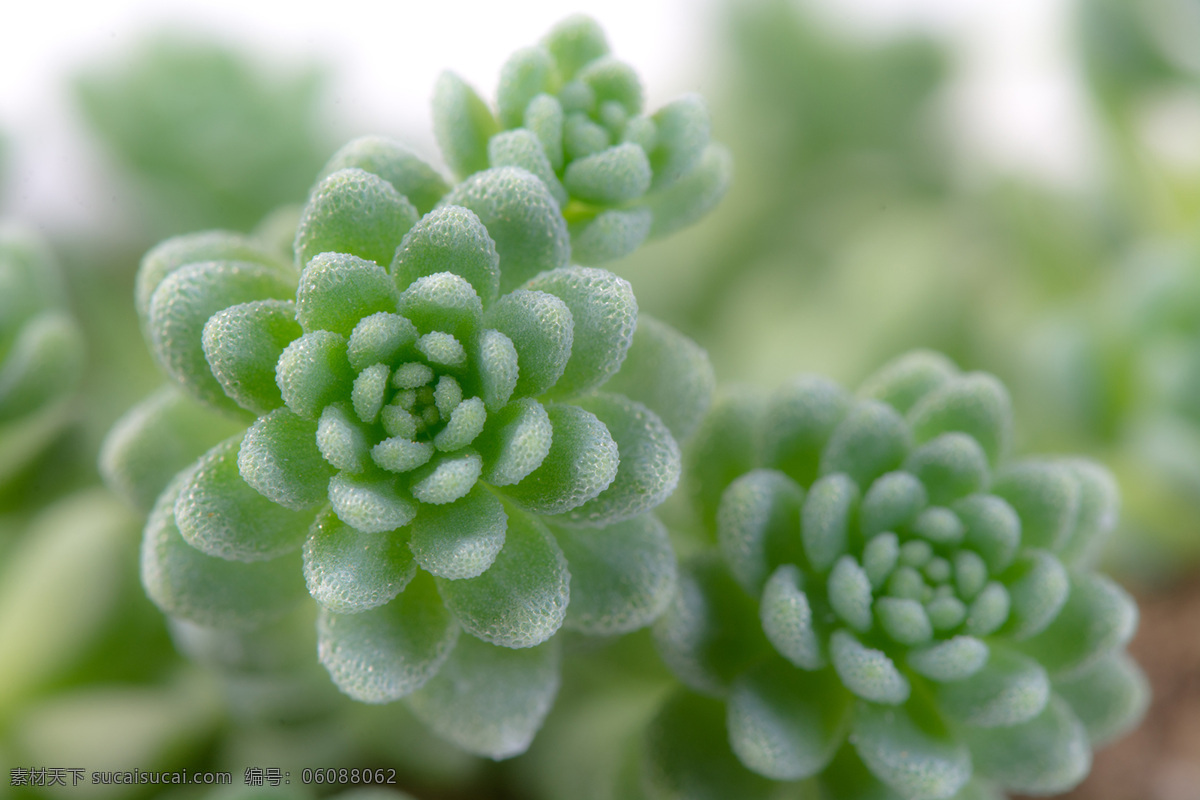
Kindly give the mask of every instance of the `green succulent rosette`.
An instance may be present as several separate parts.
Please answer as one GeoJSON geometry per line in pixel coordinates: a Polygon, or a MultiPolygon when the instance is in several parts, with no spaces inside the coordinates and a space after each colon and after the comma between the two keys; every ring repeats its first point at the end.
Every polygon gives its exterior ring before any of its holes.
{"type": "Polygon", "coordinates": [[[39,453],[70,419],[72,398],[82,374],[84,348],[81,330],[67,309],[65,291],[58,265],[45,245],[33,234],[10,225],[0,225],[0,484],[9,479],[39,453]]]}
{"type": "Polygon", "coordinates": [[[558,628],[609,635],[644,627],[665,607],[674,586],[675,563],[664,526],[649,513],[674,490],[681,469],[678,443],[705,413],[714,380],[704,352],[676,331],[639,313],[629,284],[604,270],[571,266],[567,226],[543,182],[520,168],[489,169],[448,191],[438,175],[394,142],[368,138],[343,147],[311,194],[295,236],[295,263],[283,262],[253,238],[217,232],[170,239],[144,258],[136,292],[148,343],[173,385],[131,412],[111,434],[102,462],[110,483],[135,500],[154,498],[142,550],[142,577],[149,595],[167,614],[207,626],[251,626],[280,615],[306,594],[318,601],[318,657],[343,693],[376,704],[404,698],[417,716],[464,749],[499,759],[525,750],[552,702],[558,685],[558,628]]]}
{"type": "Polygon", "coordinates": [[[706,104],[698,95],[686,95],[647,115],[641,83],[633,68],[612,56],[604,33],[593,19],[578,15],[561,22],[539,44],[517,51],[503,66],[494,110],[455,73],[445,72],[436,85],[433,105],[435,132],[447,164],[462,178],[492,167],[515,166],[528,170],[544,182],[568,222],[575,262],[596,265],[628,255],[647,239],[665,235],[694,223],[717,204],[730,184],[731,162],[727,149],[710,141],[710,124],[706,104]]]}
{"type": "Polygon", "coordinates": [[[1126,731],[1146,706],[1146,682],[1123,648],[1136,628],[1137,608],[1121,587],[1087,567],[1090,549],[1116,523],[1116,486],[1103,467],[1071,458],[1008,460],[1012,413],[1006,389],[990,374],[962,373],[941,355],[918,352],[903,356],[866,381],[855,397],[821,377],[800,377],[769,396],[740,394],[718,402],[693,442],[689,458],[699,514],[717,547],[681,568],[678,594],[654,628],[660,653],[691,691],[668,703],[652,729],[648,775],[658,797],[766,796],[776,781],[815,780],[831,797],[917,799],[999,797],[1002,790],[1045,795],[1073,787],[1090,769],[1092,748],[1126,731]]]}

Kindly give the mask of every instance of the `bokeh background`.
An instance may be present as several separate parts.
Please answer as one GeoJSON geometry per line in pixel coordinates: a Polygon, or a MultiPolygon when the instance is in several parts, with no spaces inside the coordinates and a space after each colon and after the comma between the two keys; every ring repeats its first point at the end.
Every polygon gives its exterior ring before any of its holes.
{"type": "MultiPolygon", "coordinates": [[[[159,385],[132,311],[133,276],[144,250],[173,234],[213,227],[288,233],[273,208],[302,201],[322,164],[343,141],[368,132],[393,136],[436,164],[429,101],[438,72],[450,67],[490,98],[505,57],[575,10],[599,19],[616,54],[640,71],[651,109],[688,90],[707,97],[717,140],[730,146],[737,173],[725,202],[697,225],[610,266],[633,283],[640,305],[708,347],[720,382],[775,386],[799,372],[820,372],[852,386],[886,359],[917,346],[943,350],[965,368],[996,372],[1013,391],[1019,453],[1084,453],[1109,466],[1123,487],[1122,521],[1103,560],[1140,599],[1144,618],[1132,648],[1150,677],[1156,697],[1140,730],[1099,754],[1093,775],[1072,797],[1192,800],[1200,796],[1200,321],[1200,5],[1193,0],[611,0],[607,2],[414,3],[42,3],[9,10],[0,38],[0,219],[42,237],[63,277],[62,307],[76,318],[87,354],[63,383],[63,405],[34,446],[14,435],[29,419],[0,419],[0,799],[42,795],[7,785],[12,766],[233,770],[236,783],[246,767],[392,767],[419,798],[623,798],[640,730],[671,683],[644,634],[609,643],[572,642],[561,700],[530,753],[507,764],[483,763],[436,741],[396,706],[359,707],[337,694],[315,664],[309,611],[251,638],[168,624],[142,594],[136,570],[141,518],[102,488],[94,465],[105,433],[123,411],[159,385]]],[[[51,796],[133,797],[127,787],[74,787],[51,796]]],[[[0,317],[0,355],[12,345],[0,317]]],[[[194,787],[169,796],[205,797],[194,787]]]]}

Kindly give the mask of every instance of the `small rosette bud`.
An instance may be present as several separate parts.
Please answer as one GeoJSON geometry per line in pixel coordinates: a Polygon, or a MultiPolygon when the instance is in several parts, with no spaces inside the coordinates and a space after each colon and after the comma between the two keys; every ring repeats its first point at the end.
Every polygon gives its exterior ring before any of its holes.
{"type": "MultiPolygon", "coordinates": [[[[1088,568],[1081,555],[1116,524],[1116,485],[1100,466],[1078,459],[1008,460],[1012,413],[1006,389],[990,374],[963,374],[941,356],[919,351],[901,358],[867,381],[856,398],[820,377],[798,378],[769,397],[733,396],[715,406],[693,444],[691,463],[699,513],[716,539],[716,552],[681,569],[678,595],[655,628],[661,654],[691,690],[725,699],[728,775],[790,780],[814,777],[836,798],[895,796],[909,800],[985,796],[996,789],[1039,794],[1063,791],[1081,780],[1090,768],[1092,747],[1128,729],[1145,709],[1145,681],[1123,651],[1137,624],[1137,609],[1122,588],[1088,568]]],[[[685,696],[667,708],[657,724],[682,735],[690,717],[711,717],[713,701],[685,696]]],[[[650,760],[664,787],[676,784],[687,770],[718,768],[681,762],[679,752],[655,751],[650,760]]]]}
{"type": "Polygon", "coordinates": [[[662,236],[692,224],[715,206],[728,188],[732,168],[727,150],[711,141],[707,107],[698,95],[683,96],[649,115],[644,110],[641,80],[629,65],[612,57],[603,31],[592,19],[578,15],[559,24],[540,44],[517,51],[502,68],[495,112],[454,73],[443,73],[434,92],[434,126],[442,152],[452,169],[464,178],[484,169],[511,166],[527,170],[543,182],[568,221],[575,262],[598,265],[631,253],[647,239],[662,236]]]}
{"type": "Polygon", "coordinates": [[[604,270],[570,266],[567,227],[543,182],[513,167],[483,171],[449,192],[435,172],[386,139],[355,141],[338,153],[310,196],[295,237],[295,265],[279,262],[252,240],[221,233],[174,239],[146,256],[140,279],[147,339],[176,388],[130,414],[109,443],[105,464],[112,483],[134,487],[133,496],[159,495],[146,530],[142,572],[149,595],[169,614],[207,625],[253,625],[278,615],[306,591],[319,603],[318,656],[340,689],[360,701],[378,703],[405,698],[413,712],[452,742],[496,759],[524,751],[550,707],[558,685],[557,629],[564,626],[590,634],[617,634],[648,625],[664,608],[674,587],[675,563],[664,527],[649,513],[675,489],[681,465],[677,439],[688,435],[705,412],[714,380],[704,351],[669,327],[639,314],[629,283],[604,270]],[[175,423],[213,413],[218,408],[251,424],[194,452],[209,431],[175,431],[175,423]],[[183,469],[173,481],[144,469],[150,463],[183,469]],[[180,452],[199,459],[175,467],[180,452]]]}

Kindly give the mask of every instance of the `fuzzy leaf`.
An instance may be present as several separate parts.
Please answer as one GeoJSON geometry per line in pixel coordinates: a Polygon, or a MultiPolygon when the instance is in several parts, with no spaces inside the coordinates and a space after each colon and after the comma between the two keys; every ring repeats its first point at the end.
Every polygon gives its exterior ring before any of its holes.
{"type": "Polygon", "coordinates": [[[848,631],[838,630],[833,633],[829,640],[830,658],[834,668],[846,688],[863,699],[887,705],[900,705],[908,699],[911,689],[909,682],[898,669],[893,661],[882,651],[865,646],[848,631]]]}
{"type": "Polygon", "coordinates": [[[389,265],[403,237],[421,217],[413,205],[383,178],[359,169],[352,168],[338,171],[324,178],[314,189],[306,206],[296,234],[295,249],[298,267],[304,269],[316,255],[325,252],[348,254],[372,261],[381,266],[389,265]]]}
{"type": "Polygon", "coordinates": [[[353,140],[344,145],[333,155],[322,170],[321,179],[342,169],[357,168],[376,175],[389,183],[416,208],[419,214],[427,215],[450,188],[443,177],[432,167],[395,140],[379,136],[364,136],[353,140]]]}
{"type": "Polygon", "coordinates": [[[475,341],[475,351],[472,357],[477,366],[483,403],[487,411],[494,413],[506,407],[516,388],[520,376],[519,363],[519,356],[511,339],[504,334],[493,329],[484,329],[475,341]]]}
{"type": "Polygon", "coordinates": [[[765,406],[760,395],[746,391],[727,393],[717,398],[696,432],[687,453],[686,473],[690,476],[692,500],[700,510],[701,521],[706,530],[715,530],[719,503],[727,486],[741,475],[760,466],[758,445],[763,427],[765,406]]]}
{"type": "Polygon", "coordinates": [[[1008,582],[1008,589],[1011,600],[1011,614],[1007,629],[1013,639],[1019,641],[1041,632],[1057,617],[1067,600],[1069,589],[1069,577],[1061,563],[1053,556],[1043,551],[1027,551],[1014,567],[1016,576],[1008,582]]]}
{"type": "Polygon", "coordinates": [[[981,555],[991,574],[999,574],[1011,564],[1022,538],[1022,521],[1013,507],[1001,498],[991,495],[974,495],[955,502],[952,508],[964,526],[964,545],[981,555]]]}
{"type": "Polygon", "coordinates": [[[329,481],[329,499],[333,510],[344,523],[362,532],[381,534],[400,528],[412,521],[417,512],[416,503],[401,490],[392,478],[375,479],[354,477],[340,472],[329,481]]]}
{"type": "Polygon", "coordinates": [[[957,375],[958,371],[954,364],[942,354],[926,350],[915,350],[898,357],[865,380],[859,390],[859,396],[885,402],[902,414],[907,414],[922,399],[957,375]]]}
{"type": "Polygon", "coordinates": [[[439,670],[454,649],[459,636],[459,628],[444,607],[429,576],[419,576],[395,599],[381,607],[353,614],[341,614],[322,607],[317,620],[318,658],[340,690],[360,702],[387,703],[408,695],[425,685],[439,670]]]}
{"type": "Polygon", "coordinates": [[[884,531],[892,531],[908,526],[925,507],[928,501],[928,495],[924,484],[909,472],[899,471],[884,474],[872,483],[863,498],[859,511],[860,531],[864,537],[869,539],[884,531]]]}
{"type": "Polygon", "coordinates": [[[941,730],[930,730],[915,719],[909,708],[888,708],[860,702],[855,712],[850,741],[871,773],[907,800],[941,800],[955,796],[972,776],[972,758],[966,747],[941,730]]]}
{"type": "Polygon", "coordinates": [[[129,410],[110,430],[102,446],[99,461],[101,473],[107,486],[139,509],[148,512],[172,478],[216,444],[240,431],[243,426],[168,384],[129,410]]]}
{"type": "Polygon", "coordinates": [[[947,381],[925,396],[909,410],[907,415],[917,442],[925,442],[943,433],[955,431],[969,435],[980,444],[993,464],[1001,460],[1010,448],[1012,433],[1012,416],[1011,401],[1006,389],[995,377],[982,373],[971,373],[947,381]]]}
{"type": "Polygon", "coordinates": [[[750,595],[758,595],[771,572],[781,563],[793,561],[800,538],[800,515],[804,497],[803,489],[788,477],[774,470],[754,470],[740,477],[727,487],[721,499],[717,517],[717,538],[721,555],[734,577],[750,595]]]}
{"type": "Polygon", "coordinates": [[[326,406],[351,394],[354,378],[347,356],[347,340],[341,335],[326,331],[313,331],[295,340],[284,350],[276,367],[276,380],[285,403],[290,410],[307,419],[316,419],[326,406]]]}
{"type": "Polygon", "coordinates": [[[990,471],[986,454],[975,439],[966,434],[955,432],[940,435],[917,447],[904,462],[904,469],[917,477],[928,490],[930,503],[944,505],[967,495],[987,490],[990,471]]]}
{"type": "MultiPolygon", "coordinates": [[[[367,430],[357,422],[345,403],[335,403],[325,407],[317,423],[315,441],[320,453],[328,464],[347,474],[361,474],[366,470],[375,451],[370,448],[367,430]]],[[[388,445],[381,443],[377,448],[386,449],[388,445]]]]}
{"type": "Polygon", "coordinates": [[[554,393],[560,396],[578,395],[600,386],[621,367],[631,343],[637,320],[637,305],[630,283],[605,270],[581,267],[568,267],[539,275],[528,283],[525,288],[546,292],[561,299],[570,310],[574,326],[571,354],[562,376],[554,385],[554,393]]]}
{"type": "Polygon", "coordinates": [[[284,405],[275,377],[276,364],[287,345],[304,333],[296,321],[296,310],[293,301],[261,300],[232,306],[216,313],[205,323],[202,334],[203,351],[212,373],[226,395],[242,407],[256,414],[262,414],[284,405]]]}
{"type": "Polygon", "coordinates": [[[868,486],[875,478],[900,466],[911,447],[911,435],[903,419],[890,406],[876,401],[860,401],[851,407],[834,429],[822,453],[820,461],[820,474],[845,473],[860,486],[868,486]]]}
{"type": "Polygon", "coordinates": [[[239,449],[238,467],[242,479],[264,497],[286,508],[298,511],[313,508],[326,500],[328,483],[334,472],[325,461],[316,446],[317,425],[294,414],[285,407],[259,418],[247,431],[239,449]]]}
{"type": "Polygon", "coordinates": [[[1061,546],[1060,555],[1066,563],[1086,562],[1093,559],[1099,546],[1116,527],[1120,500],[1118,487],[1112,474],[1100,464],[1084,459],[1072,459],[1065,464],[1073,472],[1080,487],[1080,506],[1075,526],[1061,546]]]}
{"type": "Polygon", "coordinates": [[[522,398],[510,404],[497,415],[476,443],[484,463],[483,478],[495,486],[509,486],[519,483],[543,463],[551,448],[553,429],[549,414],[541,404],[530,398],[522,398]]]}
{"type": "Polygon", "coordinates": [[[634,252],[648,238],[653,222],[653,213],[647,208],[635,208],[630,210],[609,209],[602,211],[594,217],[569,224],[573,261],[585,266],[596,266],[621,258],[634,252]]]}
{"type": "Polygon", "coordinates": [[[564,164],[563,131],[565,118],[562,106],[557,98],[548,94],[539,94],[531,100],[524,109],[523,126],[537,137],[547,158],[555,171],[561,170],[564,164]]]}
{"type": "Polygon", "coordinates": [[[1079,481],[1067,465],[1045,462],[1028,461],[1008,467],[996,477],[992,492],[1010,503],[1022,521],[1022,545],[1056,551],[1066,544],[1078,521],[1081,499],[1081,489],[1079,481]]]}
{"type": "Polygon", "coordinates": [[[487,143],[489,138],[498,132],[499,126],[485,103],[473,89],[453,72],[442,72],[435,85],[433,103],[434,133],[443,156],[454,173],[461,179],[487,168],[487,143]]]}
{"type": "Polygon", "coordinates": [[[743,764],[758,774],[777,780],[794,780],[815,775],[827,766],[844,740],[853,715],[853,697],[841,687],[832,671],[806,673],[776,659],[756,667],[734,682],[729,698],[728,721],[730,745],[743,764]]]}
{"type": "Polygon", "coordinates": [[[570,575],[562,552],[545,526],[526,515],[510,515],[504,545],[490,567],[478,577],[455,580],[438,579],[438,586],[447,606],[467,631],[477,637],[502,647],[523,648],[535,646],[549,639],[562,625],[568,604],[570,575]]]}
{"type": "Polygon", "coordinates": [[[762,629],[773,646],[781,655],[796,666],[806,670],[817,670],[825,666],[826,662],[819,636],[814,626],[814,614],[803,588],[802,572],[793,564],[784,564],[775,570],[765,585],[759,610],[762,629]]]}
{"type": "Polygon", "coordinates": [[[616,474],[611,483],[594,498],[567,513],[567,518],[573,523],[592,525],[607,524],[631,518],[651,510],[663,502],[674,490],[679,480],[681,459],[678,446],[667,428],[655,414],[644,406],[620,395],[596,393],[579,401],[579,407],[596,415],[617,445],[618,463],[616,474]]]}
{"type": "Polygon", "coordinates": [[[511,55],[501,68],[497,97],[498,114],[500,123],[504,128],[509,129],[521,126],[526,108],[534,97],[549,90],[553,81],[555,65],[549,52],[543,47],[535,46],[520,49],[511,55]]]}
{"type": "Polygon", "coordinates": [[[632,143],[622,143],[574,161],[567,167],[562,184],[571,195],[595,204],[623,204],[642,196],[649,188],[652,176],[649,160],[640,146],[632,143]]]}
{"type": "Polygon", "coordinates": [[[1113,652],[1067,678],[1054,680],[1054,690],[1073,710],[1085,727],[1092,747],[1098,748],[1121,737],[1137,724],[1145,714],[1150,700],[1150,689],[1147,679],[1134,661],[1125,652],[1113,652]]]}
{"type": "Polygon", "coordinates": [[[482,471],[482,459],[477,453],[466,451],[461,451],[451,456],[444,456],[430,463],[415,473],[411,489],[413,496],[424,504],[441,505],[454,502],[467,494],[475,485],[482,471]]]}
{"type": "Polygon", "coordinates": [[[654,218],[650,234],[651,238],[659,238],[689,226],[710,212],[726,194],[733,177],[732,157],[727,148],[711,142],[705,149],[700,161],[691,171],[668,187],[647,197],[646,206],[653,212],[654,218]]]}
{"type": "Polygon", "coordinates": [[[574,318],[567,304],[554,295],[545,292],[520,289],[502,297],[493,305],[485,318],[485,324],[508,337],[516,349],[519,369],[515,392],[519,396],[539,396],[556,384],[566,367],[571,355],[574,333],[574,318]]]}
{"type": "Polygon", "coordinates": [[[402,538],[394,535],[364,532],[348,526],[327,508],[318,515],[309,532],[303,548],[304,574],[309,593],[324,609],[341,614],[355,614],[387,604],[413,580],[417,570],[412,555],[402,538]]]}
{"type": "Polygon", "coordinates": [[[518,129],[504,132],[493,136],[488,144],[488,162],[490,167],[516,167],[526,170],[543,182],[560,208],[566,206],[568,199],[567,193],[557,176],[537,136],[529,130],[518,129]]]}
{"type": "Polygon", "coordinates": [[[653,515],[647,514],[596,529],[556,527],[552,529],[563,552],[571,572],[570,599],[564,627],[594,636],[618,635],[642,628],[654,621],[665,609],[675,588],[676,568],[675,557],[666,528],[653,515]]]}
{"type": "Polygon", "coordinates": [[[508,495],[531,511],[542,514],[562,514],[577,508],[598,495],[612,484],[618,472],[618,446],[604,424],[593,414],[577,406],[562,404],[551,404],[545,407],[553,432],[549,451],[538,467],[518,483],[507,488],[508,495]]]}
{"type": "Polygon", "coordinates": [[[415,354],[415,344],[419,335],[415,326],[408,320],[393,313],[379,312],[363,319],[356,325],[348,340],[347,349],[348,360],[354,370],[361,371],[377,364],[392,364],[402,357],[415,354]]]}
{"type": "Polygon", "coordinates": [[[240,234],[227,231],[206,231],[173,237],[152,248],[141,260],[135,283],[135,305],[140,319],[145,323],[149,319],[151,300],[156,289],[170,274],[187,265],[203,262],[218,261],[250,262],[264,265],[282,274],[287,273],[287,266],[279,262],[260,242],[240,234]]]}
{"type": "Polygon", "coordinates": [[[505,541],[508,518],[500,501],[478,483],[466,496],[448,505],[423,508],[412,524],[412,532],[409,546],[422,568],[436,576],[452,580],[472,578],[484,573],[494,562],[505,541]]]}
{"type": "Polygon", "coordinates": [[[559,649],[556,642],[548,642],[534,648],[517,650],[493,646],[464,635],[436,676],[417,692],[409,696],[407,703],[413,713],[440,736],[469,752],[496,759],[509,758],[526,750],[550,709],[559,688],[559,649]]]}
{"type": "Polygon", "coordinates": [[[638,318],[631,345],[619,371],[604,386],[605,390],[623,395],[646,406],[655,413],[670,430],[677,441],[684,441],[696,428],[711,404],[716,381],[713,368],[706,352],[695,343],[670,326],[643,313],[638,318]]]}
{"type": "Polygon", "coordinates": [[[696,94],[688,94],[660,108],[652,117],[657,131],[657,145],[650,153],[650,163],[653,169],[652,191],[665,190],[682,178],[699,163],[709,143],[710,131],[709,115],[703,98],[696,94]]]}
{"type": "Polygon", "coordinates": [[[874,609],[880,625],[892,641],[910,647],[927,643],[933,637],[933,627],[925,608],[917,601],[912,599],[889,597],[882,597],[875,602],[874,609]]]}
{"type": "Polygon", "coordinates": [[[1056,794],[1071,789],[1085,777],[1091,766],[1091,752],[1084,726],[1061,698],[1052,695],[1044,710],[1036,717],[1022,724],[1007,727],[967,729],[964,734],[970,747],[976,770],[1009,791],[1042,795],[1056,794]]]}
{"type": "Polygon", "coordinates": [[[827,590],[830,605],[834,612],[849,626],[860,633],[868,631],[872,626],[872,586],[866,573],[852,556],[843,555],[835,563],[828,577],[827,590]]]}
{"type": "Polygon", "coordinates": [[[1041,713],[1050,696],[1050,685],[1045,669],[1034,660],[1010,651],[992,647],[987,661],[979,671],[964,679],[938,684],[935,689],[940,707],[949,718],[966,725],[984,728],[1015,725],[1031,719],[1041,713]]]}
{"type": "Polygon", "coordinates": [[[213,314],[234,305],[260,299],[286,299],[294,294],[294,285],[274,268],[248,262],[221,261],[192,264],[174,271],[161,282],[151,299],[147,329],[152,352],[164,370],[197,398],[219,407],[241,410],[235,402],[227,397],[209,367],[203,348],[203,333],[205,325],[213,314]]]}
{"type": "Polygon", "coordinates": [[[181,488],[174,510],[175,521],[184,540],[205,554],[235,561],[252,561],[269,560],[298,548],[303,541],[312,518],[311,514],[289,510],[265,498],[243,480],[238,468],[238,452],[243,438],[239,436],[222,442],[203,455],[181,488]]]}
{"type": "Polygon", "coordinates": [[[609,52],[609,47],[603,30],[595,20],[582,14],[575,14],[558,23],[544,38],[543,44],[553,57],[560,76],[564,81],[571,80],[582,67],[609,52]]]}
{"type": "Polygon", "coordinates": [[[812,485],[805,500],[802,512],[802,540],[805,553],[812,568],[820,572],[828,570],[839,557],[847,551],[850,527],[856,514],[859,503],[859,491],[852,479],[843,474],[831,474],[822,478],[812,485]]]}
{"type": "Polygon", "coordinates": [[[799,376],[773,393],[767,409],[764,429],[772,432],[763,442],[765,462],[784,472],[802,485],[810,485],[817,477],[821,452],[833,431],[850,407],[850,398],[839,386],[824,378],[816,376],[799,376]]]}
{"type": "Polygon", "coordinates": [[[452,190],[443,204],[463,206],[476,214],[493,241],[499,257],[500,292],[509,292],[540,272],[565,266],[570,258],[570,243],[566,224],[549,190],[536,176],[520,168],[503,167],[474,174],[452,190]]]}
{"type": "Polygon", "coordinates": [[[267,561],[237,562],[206,555],[185,542],[175,524],[174,509],[181,489],[191,478],[190,470],[176,478],[160,497],[147,522],[141,550],[141,577],[148,596],[164,613],[202,625],[251,628],[282,616],[305,595],[297,553],[267,561]]]}
{"type": "Polygon", "coordinates": [[[443,205],[426,215],[406,234],[391,263],[390,271],[397,285],[403,290],[420,278],[444,272],[450,272],[464,279],[473,286],[485,306],[490,305],[497,296],[500,278],[499,261],[496,246],[484,225],[472,210],[455,205],[443,205]]]}
{"type": "Polygon", "coordinates": [[[319,330],[328,331],[349,337],[360,320],[378,312],[396,312],[398,296],[393,280],[379,264],[355,256],[337,252],[322,252],[311,259],[302,271],[296,297],[296,318],[306,333],[319,330]]]}
{"type": "Polygon", "coordinates": [[[961,680],[977,673],[987,661],[989,656],[989,646],[981,640],[968,636],[957,636],[950,639],[938,642],[923,648],[911,650],[907,657],[907,663],[914,671],[937,682],[944,683],[961,680]]]}
{"type": "Polygon", "coordinates": [[[1120,586],[1101,575],[1085,573],[1070,577],[1070,590],[1062,609],[1052,623],[1040,633],[1022,642],[1021,649],[1036,658],[1054,676],[1085,668],[1099,659],[1125,646],[1132,637],[1137,626],[1138,616],[1136,604],[1120,586]]]}

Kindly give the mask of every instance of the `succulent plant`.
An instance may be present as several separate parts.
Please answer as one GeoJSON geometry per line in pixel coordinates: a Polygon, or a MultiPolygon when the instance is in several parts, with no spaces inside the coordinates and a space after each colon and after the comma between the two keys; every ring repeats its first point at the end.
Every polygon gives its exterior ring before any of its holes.
{"type": "Polygon", "coordinates": [[[73,394],[82,374],[84,348],[81,330],[66,308],[65,289],[57,264],[46,246],[32,234],[12,226],[0,226],[0,484],[7,481],[46,446],[70,417],[73,394]]]}
{"type": "Polygon", "coordinates": [[[301,215],[291,264],[253,238],[215,231],[170,239],[145,256],[138,279],[137,303],[150,349],[175,386],[132,411],[111,434],[102,462],[109,482],[142,503],[158,494],[145,529],[141,575],[150,597],[168,614],[207,626],[254,625],[281,614],[307,592],[319,603],[319,658],[344,693],[375,704],[405,697],[416,715],[463,748],[498,759],[525,749],[558,689],[556,631],[563,626],[591,634],[616,634],[646,625],[664,608],[674,584],[675,562],[664,527],[649,512],[673,491],[680,471],[678,444],[705,412],[714,382],[704,351],[666,325],[640,314],[629,284],[604,270],[567,265],[572,248],[564,219],[544,183],[520,167],[486,170],[449,190],[437,173],[392,141],[376,138],[354,141],[334,156],[301,215]],[[187,466],[232,418],[243,421],[187,466]]]}
{"type": "Polygon", "coordinates": [[[654,628],[660,651],[677,676],[698,695],[686,694],[669,703],[652,730],[651,781],[663,796],[765,796],[772,782],[814,778],[833,797],[967,798],[996,796],[997,789],[1042,794],[1066,790],[1088,773],[1092,748],[1122,733],[1141,715],[1147,699],[1144,678],[1123,650],[1137,624],[1137,608],[1121,587],[1088,567],[1096,541],[1116,524],[1116,486],[1103,467],[1072,457],[1010,460],[1011,412],[1007,390],[991,375],[961,372],[944,357],[923,351],[903,356],[867,380],[855,397],[822,377],[799,377],[768,397],[744,393],[719,401],[694,439],[689,458],[699,516],[717,546],[681,568],[677,596],[654,628]]]}
{"type": "Polygon", "coordinates": [[[569,224],[574,260],[582,264],[599,264],[632,253],[645,239],[665,235],[695,222],[719,201],[728,186],[732,166],[726,149],[710,141],[708,110],[699,95],[685,95],[649,115],[643,112],[643,89],[634,68],[612,56],[604,33],[592,19],[578,15],[559,24],[539,44],[517,51],[502,67],[495,114],[471,87],[451,71],[443,74],[436,85],[434,104],[435,132],[447,163],[462,179],[487,168],[518,166],[538,176],[546,185],[569,224]]]}

